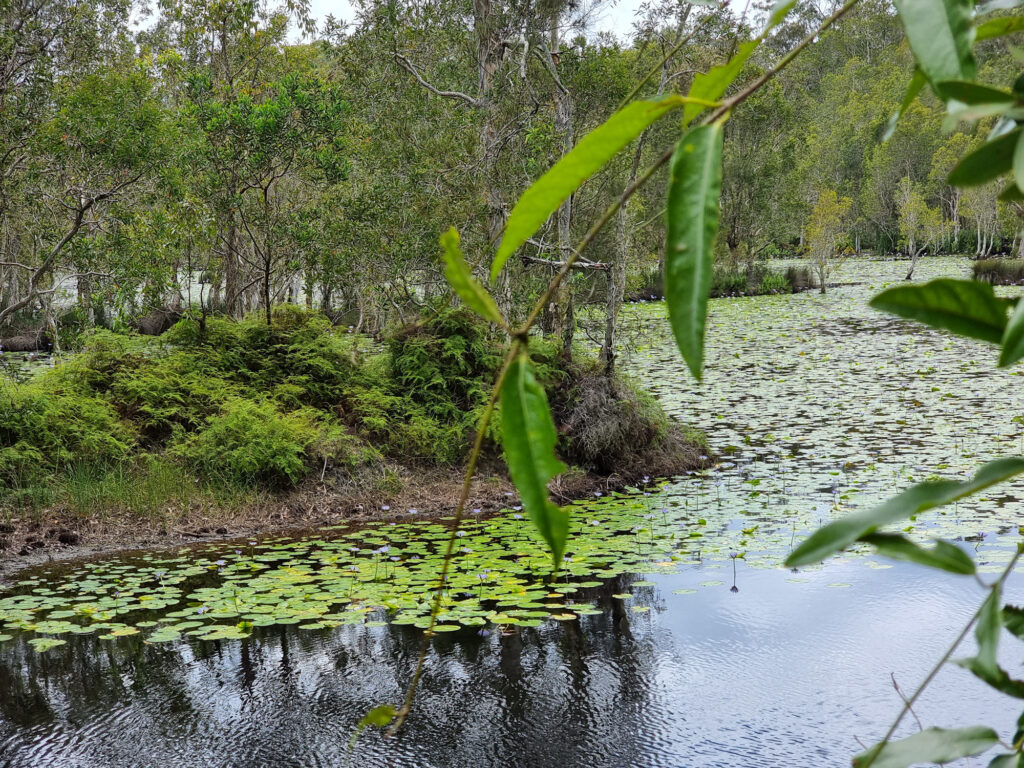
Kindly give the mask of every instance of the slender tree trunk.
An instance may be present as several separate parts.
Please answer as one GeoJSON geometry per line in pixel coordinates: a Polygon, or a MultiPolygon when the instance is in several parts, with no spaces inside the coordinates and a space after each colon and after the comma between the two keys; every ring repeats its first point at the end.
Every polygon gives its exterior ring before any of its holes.
{"type": "MultiPolygon", "coordinates": [[[[559,49],[558,25],[560,16],[556,15],[552,18],[550,32],[550,47],[547,53],[549,65],[555,82],[553,92],[555,133],[561,138],[563,156],[569,153],[574,147],[573,122],[573,101],[570,93],[561,82],[554,58],[559,49]]],[[[575,322],[572,291],[569,280],[563,280],[554,296],[554,332],[562,338],[562,356],[565,361],[572,361],[572,345],[575,333],[575,322]]],[[[556,225],[557,229],[558,260],[567,260],[572,252],[571,224],[572,216],[572,196],[557,211],[556,225]]]]}

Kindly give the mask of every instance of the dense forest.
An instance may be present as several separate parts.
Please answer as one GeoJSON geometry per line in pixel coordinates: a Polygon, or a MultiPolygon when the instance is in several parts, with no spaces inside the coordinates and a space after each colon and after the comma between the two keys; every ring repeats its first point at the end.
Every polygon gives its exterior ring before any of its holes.
{"type": "MultiPolygon", "coordinates": [[[[288,301],[321,310],[338,323],[372,333],[411,318],[445,290],[437,237],[454,224],[471,259],[480,260],[522,190],[629,96],[687,90],[694,75],[722,62],[755,36],[764,14],[667,2],[645,5],[629,35],[585,35],[588,13],[571,4],[363,2],[354,25],[313,21],[305,4],[165,2],[144,10],[122,1],[63,4],[21,0],[4,5],[0,37],[0,336],[9,350],[38,343],[74,346],[76,333],[92,325],[160,332],[182,314],[244,316],[288,301]]],[[[981,141],[989,126],[946,125],[942,103],[927,94],[910,106],[890,140],[882,143],[914,62],[889,2],[865,2],[752,98],[728,124],[718,260],[731,270],[771,256],[812,257],[817,234],[835,251],[1003,253],[1024,249],[1018,203],[999,203],[994,185],[958,190],[944,181],[955,160],[981,141]]],[[[598,239],[545,313],[544,330],[568,339],[580,328],[607,355],[614,345],[614,318],[621,299],[658,293],[665,172],[633,198],[598,239]]],[[[658,127],[576,194],[528,245],[504,277],[498,298],[507,312],[538,293],[573,242],[665,144],[658,127]]],[[[830,11],[826,2],[802,4],[747,61],[737,88],[773,64],[830,11]]],[[[1009,83],[1015,60],[1001,43],[979,44],[980,71],[989,82],[1009,83]]]]}

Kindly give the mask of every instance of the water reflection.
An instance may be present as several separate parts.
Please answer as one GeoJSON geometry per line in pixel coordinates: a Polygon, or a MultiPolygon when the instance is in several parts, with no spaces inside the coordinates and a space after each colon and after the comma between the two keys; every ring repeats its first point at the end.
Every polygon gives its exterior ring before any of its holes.
{"type": "MultiPolygon", "coordinates": [[[[398,701],[415,661],[419,632],[403,627],[341,627],[331,631],[302,631],[293,626],[259,629],[252,640],[147,646],[133,636],[107,642],[86,635],[41,655],[16,642],[0,652],[0,764],[6,768],[124,768],[139,766],[616,766],[842,766],[858,748],[856,740],[877,738],[899,706],[889,672],[907,689],[918,682],[980,600],[980,589],[972,581],[930,574],[909,565],[879,571],[842,563],[807,573],[740,569],[741,592],[730,593],[728,584],[680,595],[672,592],[714,574],[698,564],[677,575],[655,577],[655,587],[633,587],[650,612],[633,612],[630,602],[611,597],[629,587],[622,579],[605,586],[595,599],[603,613],[510,636],[467,631],[435,639],[416,710],[403,736],[391,742],[369,732],[350,753],[347,744],[356,721],[373,704],[398,701]]],[[[1012,731],[1012,707],[960,669],[949,668],[917,708],[925,722],[955,726],[987,721],[1012,731]]],[[[1024,580],[1010,583],[1008,599],[1024,592],[1024,580]]],[[[1024,655],[1015,652],[1005,663],[1020,663],[1024,655]]]]}

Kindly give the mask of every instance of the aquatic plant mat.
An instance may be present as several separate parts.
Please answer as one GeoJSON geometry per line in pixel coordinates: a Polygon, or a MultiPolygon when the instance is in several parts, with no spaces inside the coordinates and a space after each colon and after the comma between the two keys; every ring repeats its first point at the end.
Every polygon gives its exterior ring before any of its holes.
{"type": "MultiPolygon", "coordinates": [[[[788,550],[823,521],[876,502],[928,477],[964,478],[989,457],[1021,450],[1024,434],[1015,371],[993,371],[984,346],[889,319],[866,308],[866,298],[901,271],[898,263],[866,262],[848,266],[843,278],[856,284],[833,293],[713,301],[707,378],[702,388],[690,382],[670,342],[663,305],[649,304],[626,308],[634,327],[648,342],[627,364],[673,414],[708,431],[713,449],[725,458],[715,470],[696,472],[661,486],[602,496],[572,506],[573,531],[564,567],[555,575],[539,539],[515,506],[489,519],[472,518],[464,525],[437,632],[489,627],[507,631],[597,614],[592,591],[618,576],[657,574],[685,572],[683,591],[729,587],[734,567],[777,567],[788,550]]],[[[245,638],[261,627],[290,624],[308,630],[381,622],[425,628],[448,522],[419,522],[417,511],[403,511],[407,521],[332,528],[302,539],[271,538],[105,560],[33,572],[0,598],[0,640],[27,643],[41,651],[58,646],[68,634],[91,634],[109,641],[134,634],[147,643],[245,638]]],[[[980,551],[983,571],[998,570],[1013,550],[997,536],[1019,525],[1013,504],[1024,488],[1018,483],[999,487],[984,497],[922,516],[904,529],[912,536],[937,536],[971,542],[980,551]]],[[[966,259],[928,259],[920,265],[921,279],[966,272],[966,259]]],[[[860,558],[868,568],[889,567],[873,558],[860,558]]],[[[637,599],[631,609],[642,613],[651,605],[637,599]]]]}

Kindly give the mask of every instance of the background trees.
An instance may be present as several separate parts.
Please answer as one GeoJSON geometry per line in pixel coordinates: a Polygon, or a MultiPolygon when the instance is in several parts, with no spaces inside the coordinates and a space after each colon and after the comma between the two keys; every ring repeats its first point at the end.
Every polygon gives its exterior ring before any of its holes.
{"type": "MultiPolygon", "coordinates": [[[[761,27],[759,15],[668,0],[644,6],[631,33],[614,36],[588,31],[588,8],[560,2],[360,2],[358,22],[347,30],[329,22],[314,30],[306,5],[162,0],[144,30],[132,29],[128,2],[96,0],[71,5],[54,0],[14,0],[0,14],[0,340],[23,329],[76,329],[85,324],[142,323],[153,311],[245,314],[281,301],[301,301],[361,330],[375,331],[447,296],[438,258],[438,234],[455,224],[470,262],[483,263],[518,194],[640,86],[637,97],[687,90],[695,75],[723,62],[761,27]]],[[[989,133],[990,123],[943,126],[943,105],[926,93],[890,128],[913,62],[888,3],[864,2],[747,104],[728,126],[718,257],[736,266],[810,247],[821,189],[850,202],[840,227],[853,252],[920,254],[941,249],[990,256],[1024,244],[1016,208],[985,186],[961,191],[944,182],[955,160],[989,133]]],[[[615,226],[600,234],[544,314],[542,329],[567,343],[580,333],[613,365],[617,308],[627,295],[658,293],[666,177],[663,171],[618,214],[615,226]]],[[[622,192],[670,126],[658,126],[576,192],[524,248],[496,293],[507,310],[533,299],[589,223],[622,192]]],[[[746,60],[737,88],[766,69],[823,18],[825,9],[804,3],[746,60]]],[[[996,82],[1015,71],[1005,40],[978,45],[979,69],[996,82]]]]}

